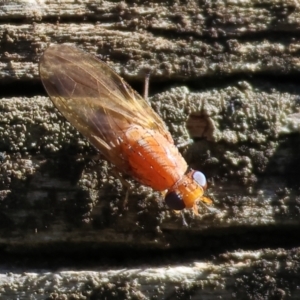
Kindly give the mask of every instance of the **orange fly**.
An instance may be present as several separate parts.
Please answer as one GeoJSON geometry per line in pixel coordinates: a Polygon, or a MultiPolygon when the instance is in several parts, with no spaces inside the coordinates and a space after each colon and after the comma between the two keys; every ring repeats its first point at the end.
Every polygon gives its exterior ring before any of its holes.
{"type": "Polygon", "coordinates": [[[40,76],[46,91],[57,108],[72,125],[76,128],[103,154],[107,161],[111,162],[119,171],[130,175],[141,183],[158,191],[167,191],[165,195],[165,202],[171,209],[180,210],[186,208],[192,208],[199,199],[210,205],[211,201],[203,196],[206,185],[206,178],[201,172],[192,170],[187,171],[188,167],[185,161],[174,144],[173,140],[164,123],[143,98],[137,93],[105,63],[88,54],[68,45],[51,45],[44,53],[40,60],[40,76]]]}

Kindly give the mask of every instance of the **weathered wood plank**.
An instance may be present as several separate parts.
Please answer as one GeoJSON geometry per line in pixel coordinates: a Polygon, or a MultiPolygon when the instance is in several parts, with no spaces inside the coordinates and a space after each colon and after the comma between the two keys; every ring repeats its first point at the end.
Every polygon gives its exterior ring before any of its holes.
{"type": "MultiPolygon", "coordinates": [[[[107,168],[108,164],[93,159],[96,153],[80,135],[59,115],[47,97],[21,98],[2,99],[0,106],[0,122],[2,126],[0,132],[1,148],[8,152],[1,165],[2,181],[2,216],[6,221],[2,228],[3,232],[14,228],[15,235],[30,236],[30,247],[41,245],[40,235],[35,235],[35,232],[43,233],[43,238],[57,242],[78,240],[82,234],[82,230],[89,232],[84,241],[104,243],[110,241],[111,231],[115,232],[115,240],[128,246],[131,243],[142,246],[154,244],[151,238],[148,242],[142,237],[147,231],[154,232],[159,225],[160,230],[178,230],[183,226],[161,205],[162,197],[157,194],[151,195],[151,189],[146,189],[135,183],[129,199],[129,212],[124,206],[125,193],[107,168]],[[128,228],[135,228],[135,240],[127,239],[131,234],[128,228]],[[147,221],[142,220],[148,214],[147,221]],[[72,233],[67,227],[73,227],[72,233]]],[[[166,121],[178,143],[186,142],[188,133],[184,123],[188,122],[192,138],[202,138],[188,149],[186,156],[192,167],[203,170],[208,176],[211,186],[209,193],[214,199],[219,212],[214,214],[202,211],[202,215],[192,220],[187,216],[189,222],[194,231],[207,231],[212,232],[221,228],[238,228],[245,225],[251,227],[276,225],[289,227],[298,225],[297,201],[298,193],[294,188],[298,184],[293,180],[298,171],[290,167],[298,160],[298,152],[294,145],[298,133],[297,102],[298,96],[280,92],[273,89],[272,93],[256,90],[244,82],[234,87],[228,87],[218,91],[192,93],[186,88],[173,89],[168,93],[158,94],[151,99],[153,106],[166,121]]],[[[194,247],[199,242],[181,238],[179,243],[175,242],[174,247],[186,245],[194,247]]],[[[159,248],[170,247],[158,234],[155,246],[159,248]]],[[[7,236],[0,240],[4,244],[13,244],[20,239],[7,236]]]]}
{"type": "Polygon", "coordinates": [[[145,71],[151,70],[153,80],[163,80],[194,81],[204,76],[213,78],[248,74],[263,75],[267,74],[272,75],[287,75],[299,70],[299,63],[298,50],[300,45],[297,40],[288,40],[284,39],[248,41],[236,39],[228,39],[213,43],[202,39],[195,39],[159,37],[151,32],[139,32],[121,31],[101,25],[83,24],[76,24],[59,24],[9,25],[0,25],[0,35],[3,36],[2,43],[3,54],[0,60],[0,79],[5,82],[18,79],[29,80],[38,79],[38,57],[49,42],[56,42],[75,43],[90,53],[99,55],[106,60],[110,59],[113,63],[109,62],[117,72],[126,78],[131,80],[144,77],[145,71]]]}
{"type": "Polygon", "coordinates": [[[1,295],[4,299],[13,299],[22,294],[23,299],[28,299],[34,295],[35,299],[58,299],[116,299],[188,299],[214,299],[218,298],[227,299],[299,299],[298,279],[299,269],[299,249],[289,250],[274,250],[238,251],[222,255],[217,259],[213,259],[207,263],[196,260],[185,266],[180,266],[168,259],[168,267],[160,266],[149,268],[142,263],[142,267],[137,263],[135,267],[129,268],[117,267],[111,270],[103,270],[98,264],[91,266],[88,271],[71,271],[67,270],[61,271],[53,271],[49,270],[38,272],[31,271],[23,273],[10,273],[10,275],[0,275],[1,295]]]}

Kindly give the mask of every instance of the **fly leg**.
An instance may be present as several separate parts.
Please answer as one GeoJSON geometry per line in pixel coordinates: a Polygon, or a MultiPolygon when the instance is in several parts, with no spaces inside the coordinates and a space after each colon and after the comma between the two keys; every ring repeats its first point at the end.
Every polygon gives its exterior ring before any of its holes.
{"type": "Polygon", "coordinates": [[[192,139],[189,139],[186,141],[176,145],[177,148],[180,149],[184,148],[190,145],[194,142],[192,139]]]}
{"type": "MultiPolygon", "coordinates": [[[[106,175],[111,175],[120,180],[122,187],[123,190],[126,189],[126,193],[125,198],[123,204],[123,206],[124,210],[127,206],[129,195],[129,193],[132,188],[129,182],[123,178],[118,169],[114,167],[113,167],[108,170],[107,171],[108,174],[106,175]]],[[[95,166],[93,167],[97,167],[97,163],[95,162],[102,160],[106,161],[104,157],[101,153],[99,153],[92,156],[92,162],[93,162],[95,166]]]]}
{"type": "MultiPolygon", "coordinates": [[[[208,206],[212,204],[212,201],[208,198],[207,197],[203,197],[209,199],[209,201],[211,201],[211,203],[207,203],[209,202],[207,200],[205,204],[202,200],[198,201],[198,205],[199,204],[208,212],[212,214],[214,214],[221,213],[219,212],[221,211],[216,208],[208,206]]],[[[195,203],[192,209],[193,209],[193,214],[197,216],[199,216],[198,207],[196,203],[195,203]]]]}
{"type": "Polygon", "coordinates": [[[150,71],[146,73],[144,87],[144,95],[143,95],[146,102],[149,104],[148,98],[149,94],[149,89],[150,75],[150,71]]]}
{"type": "Polygon", "coordinates": [[[189,227],[188,223],[187,223],[183,213],[183,211],[179,211],[181,212],[182,220],[183,224],[181,224],[185,227],[189,227]]]}
{"type": "Polygon", "coordinates": [[[123,177],[116,168],[112,168],[111,171],[116,178],[119,179],[122,185],[123,190],[126,189],[125,199],[123,201],[123,208],[126,209],[127,207],[130,192],[132,189],[132,187],[130,183],[125,179],[123,177]]]}

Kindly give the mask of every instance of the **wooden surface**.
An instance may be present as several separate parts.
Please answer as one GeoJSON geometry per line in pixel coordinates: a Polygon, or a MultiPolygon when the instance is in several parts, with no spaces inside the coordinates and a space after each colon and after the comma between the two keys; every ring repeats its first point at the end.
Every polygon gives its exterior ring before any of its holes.
{"type": "Polygon", "coordinates": [[[41,1],[0,1],[0,152],[0,248],[1,254],[0,291],[1,299],[29,299],[33,294],[36,299],[185,299],[299,299],[299,217],[300,177],[299,50],[300,8],[297,1],[283,1],[200,2],[145,2],[133,3],[101,1],[69,2],[41,1]],[[128,179],[132,187],[126,202],[126,191],[108,163],[102,160],[87,142],[55,109],[43,90],[38,74],[38,58],[49,43],[70,43],[103,59],[142,94],[145,74],[151,71],[150,90],[151,105],[165,121],[177,144],[186,143],[191,137],[194,142],[181,150],[191,167],[204,171],[209,181],[208,195],[215,201],[211,210],[199,206],[199,217],[188,210],[183,213],[188,226],[184,226],[182,216],[167,209],[161,195],[128,179]]]}

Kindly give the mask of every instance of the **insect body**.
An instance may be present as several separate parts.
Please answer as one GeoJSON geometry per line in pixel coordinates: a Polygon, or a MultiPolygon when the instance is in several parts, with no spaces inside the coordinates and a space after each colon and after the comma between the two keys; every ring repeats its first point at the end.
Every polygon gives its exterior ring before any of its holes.
{"type": "Polygon", "coordinates": [[[201,172],[192,170],[187,173],[187,164],[174,144],[173,140],[164,123],[141,96],[131,89],[129,85],[109,67],[103,62],[94,57],[71,46],[65,45],[51,45],[44,53],[40,60],[40,75],[44,86],[54,104],[70,123],[82,133],[119,171],[130,175],[141,183],[158,191],[167,191],[164,199],[170,208],[178,210],[193,207],[198,200],[211,204],[209,199],[202,198],[206,185],[206,178],[201,172]]]}

